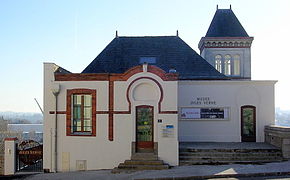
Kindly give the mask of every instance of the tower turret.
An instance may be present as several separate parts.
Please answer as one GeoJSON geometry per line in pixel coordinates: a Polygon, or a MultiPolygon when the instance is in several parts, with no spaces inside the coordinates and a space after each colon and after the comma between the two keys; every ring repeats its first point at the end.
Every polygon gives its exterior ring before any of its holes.
{"type": "Polygon", "coordinates": [[[220,72],[234,79],[251,79],[251,45],[254,38],[249,36],[235,15],[231,8],[229,9],[219,9],[217,8],[216,12],[210,25],[205,37],[202,37],[199,43],[199,47],[201,56],[205,59],[214,67],[220,72]]]}

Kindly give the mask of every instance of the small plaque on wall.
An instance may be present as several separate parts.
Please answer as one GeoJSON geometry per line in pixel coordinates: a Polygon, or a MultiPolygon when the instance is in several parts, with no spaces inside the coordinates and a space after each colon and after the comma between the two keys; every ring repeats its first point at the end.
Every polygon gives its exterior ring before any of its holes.
{"type": "Polygon", "coordinates": [[[166,126],[162,126],[162,137],[171,138],[175,137],[174,136],[174,125],[164,125],[166,126]]]}

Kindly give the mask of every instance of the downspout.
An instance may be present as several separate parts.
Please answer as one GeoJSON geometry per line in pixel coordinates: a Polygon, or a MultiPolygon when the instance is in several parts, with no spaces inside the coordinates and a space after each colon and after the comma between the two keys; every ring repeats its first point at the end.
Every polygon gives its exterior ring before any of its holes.
{"type": "Polygon", "coordinates": [[[55,172],[57,172],[57,143],[58,145],[57,140],[57,108],[58,110],[57,106],[58,102],[57,104],[57,98],[60,91],[60,85],[58,84],[53,84],[52,92],[55,97],[55,109],[54,113],[55,117],[55,147],[54,145],[55,149],[54,147],[55,159],[55,172]]]}

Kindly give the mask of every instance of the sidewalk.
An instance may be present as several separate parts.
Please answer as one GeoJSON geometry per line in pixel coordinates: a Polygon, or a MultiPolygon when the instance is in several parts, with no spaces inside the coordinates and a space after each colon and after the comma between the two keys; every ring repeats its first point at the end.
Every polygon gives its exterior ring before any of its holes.
{"type": "Polygon", "coordinates": [[[48,173],[46,174],[42,173],[24,177],[24,179],[38,180],[49,179],[59,180],[68,179],[76,179],[87,180],[98,179],[105,180],[116,179],[120,180],[124,179],[160,179],[164,180],[169,179],[171,180],[176,179],[200,179],[233,177],[240,177],[263,176],[290,175],[290,161],[283,161],[285,162],[274,163],[270,163],[259,165],[248,164],[246,165],[240,164],[218,165],[206,165],[184,166],[174,167],[168,170],[150,171],[142,171],[130,173],[111,174],[110,170],[85,171],[77,172],[53,173],[48,173]]]}

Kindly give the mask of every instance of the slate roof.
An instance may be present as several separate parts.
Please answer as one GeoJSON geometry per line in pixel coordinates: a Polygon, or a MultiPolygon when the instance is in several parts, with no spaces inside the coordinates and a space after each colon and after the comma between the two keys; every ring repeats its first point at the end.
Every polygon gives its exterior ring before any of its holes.
{"type": "Polygon", "coordinates": [[[205,37],[249,37],[247,33],[237,18],[234,13],[231,9],[217,9],[217,10],[212,21],[208,30],[205,37]]]}
{"type": "Polygon", "coordinates": [[[135,66],[140,65],[139,61],[140,57],[156,57],[156,64],[151,64],[163,69],[166,73],[172,68],[176,69],[176,70],[179,75],[179,79],[227,79],[227,77],[220,73],[198,54],[180,38],[177,36],[157,36],[135,37],[126,37],[123,36],[114,38],[100,54],[84,69],[82,73],[122,73],[135,66]]]}

